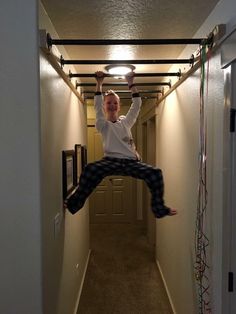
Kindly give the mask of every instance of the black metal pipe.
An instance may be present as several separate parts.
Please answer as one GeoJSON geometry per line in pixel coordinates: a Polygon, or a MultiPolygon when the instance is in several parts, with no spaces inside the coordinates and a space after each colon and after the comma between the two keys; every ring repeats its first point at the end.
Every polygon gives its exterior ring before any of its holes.
{"type": "MultiPolygon", "coordinates": [[[[157,96],[143,96],[140,98],[145,99],[157,99],[157,96]]],[[[120,97],[121,101],[123,99],[131,99],[131,95],[130,97],[120,97]]],[[[90,96],[88,97],[84,97],[85,101],[87,99],[93,99],[95,98],[90,96]]]]}
{"type": "MultiPolygon", "coordinates": [[[[167,86],[171,87],[171,83],[169,82],[154,82],[146,83],[142,82],[144,83],[135,83],[136,86],[167,86]]],[[[103,83],[103,86],[109,87],[107,86],[117,86],[115,87],[122,86],[127,86],[127,82],[120,82],[116,83],[117,82],[113,83],[103,83]]],[[[96,83],[80,83],[76,82],[76,87],[92,87],[96,86],[96,83]]]]}
{"type": "Polygon", "coordinates": [[[184,45],[191,44],[198,45],[207,40],[207,38],[190,38],[168,39],[52,39],[49,33],[47,35],[47,43],[49,48],[53,45],[184,45]]]}
{"type": "MultiPolygon", "coordinates": [[[[147,94],[160,93],[164,92],[161,90],[139,90],[139,93],[142,94],[147,94]]],[[[129,93],[130,95],[130,91],[128,90],[114,90],[115,93],[120,94],[124,94],[129,93]]],[[[86,90],[81,93],[83,94],[94,94],[95,92],[96,91],[86,90]]]]}
{"type": "MultiPolygon", "coordinates": [[[[139,90],[139,93],[142,94],[149,94],[158,93],[162,93],[162,90],[139,90]]],[[[130,91],[126,90],[128,91],[124,90],[114,90],[115,93],[120,94],[127,94],[129,93],[130,95],[130,91]]],[[[83,94],[92,94],[96,93],[93,91],[89,91],[91,90],[87,91],[86,90],[81,93],[83,94]]]]}
{"type": "Polygon", "coordinates": [[[194,58],[186,59],[166,59],[146,60],[65,60],[61,57],[61,64],[62,66],[66,64],[69,65],[90,65],[109,64],[116,65],[145,64],[191,64],[191,66],[194,62],[194,58]]]}
{"type": "MultiPolygon", "coordinates": [[[[165,72],[161,73],[135,73],[134,77],[158,77],[175,76],[179,77],[181,76],[181,72],[168,72],[164,73],[165,72]]],[[[71,78],[78,77],[84,78],[95,77],[95,74],[93,73],[78,73],[72,74],[74,73],[69,73],[69,77],[71,78]]],[[[119,74],[105,74],[104,77],[121,77],[121,75],[119,74]]]]}

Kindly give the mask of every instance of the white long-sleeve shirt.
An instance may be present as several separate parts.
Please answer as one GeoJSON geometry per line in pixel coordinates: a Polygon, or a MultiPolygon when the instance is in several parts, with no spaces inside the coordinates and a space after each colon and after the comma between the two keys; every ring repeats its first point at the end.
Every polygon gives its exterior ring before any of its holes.
{"type": "Polygon", "coordinates": [[[95,95],[94,100],[94,104],[96,115],[96,129],[102,134],[104,153],[104,157],[127,158],[137,159],[137,154],[134,142],[132,137],[131,130],[132,127],[136,121],[141,107],[142,102],[141,97],[133,97],[131,106],[126,116],[120,116],[118,120],[115,122],[108,121],[105,116],[103,108],[103,95],[95,95]]]}

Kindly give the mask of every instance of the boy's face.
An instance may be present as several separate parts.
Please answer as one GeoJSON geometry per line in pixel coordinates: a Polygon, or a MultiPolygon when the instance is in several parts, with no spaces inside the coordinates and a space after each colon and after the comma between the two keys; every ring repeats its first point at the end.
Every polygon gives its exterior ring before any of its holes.
{"type": "Polygon", "coordinates": [[[119,112],[120,110],[120,103],[118,98],[114,95],[106,95],[104,99],[104,109],[107,114],[114,114],[119,112]]]}

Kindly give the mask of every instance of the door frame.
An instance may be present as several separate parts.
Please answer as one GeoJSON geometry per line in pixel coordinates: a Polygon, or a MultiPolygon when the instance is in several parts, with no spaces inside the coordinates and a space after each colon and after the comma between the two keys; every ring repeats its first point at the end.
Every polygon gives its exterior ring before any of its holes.
{"type": "MultiPolygon", "coordinates": [[[[149,115],[145,117],[147,119],[142,119],[142,155],[145,162],[155,167],[156,165],[157,154],[156,153],[156,115],[154,110],[149,115]]],[[[155,248],[156,242],[156,219],[150,209],[150,198],[147,187],[143,187],[143,213],[144,221],[147,227],[147,235],[149,243],[155,248]],[[146,207],[146,211],[144,210],[146,207]]]]}

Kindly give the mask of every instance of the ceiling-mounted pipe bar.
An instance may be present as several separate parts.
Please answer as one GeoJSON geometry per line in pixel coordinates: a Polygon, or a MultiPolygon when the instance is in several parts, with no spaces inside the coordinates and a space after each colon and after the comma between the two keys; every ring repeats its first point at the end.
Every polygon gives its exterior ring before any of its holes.
{"type": "MultiPolygon", "coordinates": [[[[161,90],[139,90],[139,93],[142,94],[148,94],[159,93],[163,93],[163,91],[161,90]]],[[[115,93],[120,94],[125,94],[129,93],[130,95],[130,91],[126,90],[114,90],[115,93]]],[[[82,91],[82,94],[93,94],[96,92],[89,90],[84,90],[86,91],[82,91]]]]}
{"type": "Polygon", "coordinates": [[[205,42],[206,42],[207,38],[190,38],[168,39],[52,39],[49,33],[47,35],[47,44],[49,48],[53,45],[185,45],[190,44],[199,45],[205,42]]]}
{"type": "MultiPolygon", "coordinates": [[[[146,83],[142,82],[144,83],[135,83],[136,86],[166,86],[171,87],[171,83],[169,82],[154,82],[146,83]]],[[[107,86],[105,87],[112,86],[117,86],[115,87],[122,86],[127,86],[127,82],[120,82],[116,83],[116,82],[114,83],[103,83],[103,86],[107,86]]],[[[80,83],[76,82],[76,87],[92,87],[96,86],[96,83],[80,83]]]]}
{"type": "Polygon", "coordinates": [[[116,65],[145,64],[188,64],[193,65],[194,61],[194,57],[192,57],[188,59],[162,59],[146,60],[148,59],[140,60],[66,60],[62,58],[60,59],[61,63],[61,66],[68,65],[94,65],[105,64],[116,65]]]}
{"type": "MultiPolygon", "coordinates": [[[[160,77],[175,76],[179,77],[181,76],[181,72],[180,71],[178,72],[155,73],[135,73],[134,77],[160,77]]],[[[72,78],[77,77],[84,78],[95,77],[95,74],[93,73],[78,73],[72,74],[74,73],[69,73],[69,77],[72,78]]],[[[121,77],[121,75],[119,74],[106,74],[108,73],[104,74],[104,77],[121,77]]]]}
{"type": "MultiPolygon", "coordinates": [[[[142,99],[157,99],[157,96],[142,96],[142,99]]],[[[130,97],[120,97],[121,101],[123,99],[131,99],[131,95],[130,97]]],[[[94,97],[88,96],[89,97],[84,97],[85,100],[90,99],[94,99],[94,97]]]]}

